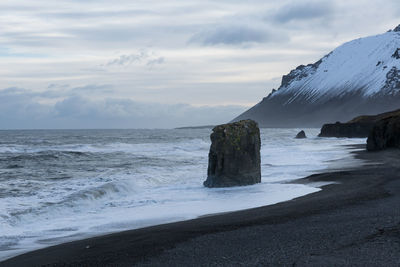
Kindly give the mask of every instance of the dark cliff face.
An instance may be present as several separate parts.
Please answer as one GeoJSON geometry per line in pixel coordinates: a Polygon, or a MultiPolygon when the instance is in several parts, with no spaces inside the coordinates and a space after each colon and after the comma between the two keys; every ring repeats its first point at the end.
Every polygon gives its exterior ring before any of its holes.
{"type": "Polygon", "coordinates": [[[392,69],[387,73],[386,77],[386,81],[384,87],[382,88],[382,92],[383,92],[390,95],[399,95],[400,91],[400,69],[399,71],[396,67],[392,67],[392,69]]]}
{"type": "Polygon", "coordinates": [[[221,187],[249,185],[261,182],[260,153],[261,142],[260,139],[260,132],[256,122],[249,120],[239,121],[239,122],[221,125],[215,127],[210,137],[212,142],[210,149],[209,156],[208,176],[204,184],[207,187],[221,187]]]}
{"type": "Polygon", "coordinates": [[[394,116],[382,120],[376,123],[370,133],[367,140],[367,151],[375,151],[382,150],[390,148],[400,148],[400,116],[394,116]]]}
{"type": "Polygon", "coordinates": [[[337,122],[333,124],[326,124],[322,126],[321,133],[318,135],[321,137],[340,137],[357,138],[361,138],[368,137],[372,129],[373,129],[377,122],[395,116],[400,116],[400,110],[397,110],[389,112],[370,116],[361,116],[357,117],[346,123],[337,122]]]}
{"type": "Polygon", "coordinates": [[[303,78],[307,77],[311,73],[314,68],[313,65],[303,66],[305,65],[301,65],[296,68],[296,69],[291,71],[289,74],[285,75],[283,75],[281,85],[281,87],[286,87],[295,80],[300,80],[303,78]]]}
{"type": "Polygon", "coordinates": [[[374,124],[372,123],[340,123],[338,122],[334,124],[326,124],[322,126],[321,132],[318,137],[337,137],[358,138],[362,138],[367,137],[374,124]]]}
{"type": "Polygon", "coordinates": [[[397,48],[395,52],[392,56],[393,58],[400,59],[400,55],[399,54],[400,48],[397,48]]]}
{"type": "Polygon", "coordinates": [[[296,80],[301,80],[301,79],[313,74],[314,71],[316,71],[324,59],[330,56],[330,54],[328,54],[321,59],[316,62],[312,64],[305,65],[301,65],[297,67],[288,74],[287,75],[283,75],[281,85],[278,89],[279,90],[283,88],[288,86],[291,83],[296,80]]]}

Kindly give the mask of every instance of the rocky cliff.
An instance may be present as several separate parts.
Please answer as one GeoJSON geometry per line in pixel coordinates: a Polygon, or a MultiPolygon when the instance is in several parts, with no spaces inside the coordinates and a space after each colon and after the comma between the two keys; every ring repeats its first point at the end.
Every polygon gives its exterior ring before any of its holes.
{"type": "Polygon", "coordinates": [[[400,116],[393,116],[381,120],[375,124],[368,137],[367,142],[367,151],[375,151],[382,150],[390,148],[400,148],[400,116]]]}
{"type": "Polygon", "coordinates": [[[400,110],[396,110],[394,111],[388,112],[376,115],[368,116],[360,116],[353,119],[348,122],[344,123],[337,122],[333,124],[324,124],[319,135],[321,137],[340,137],[357,138],[361,138],[368,137],[375,124],[380,121],[388,118],[400,116],[400,110]]]}

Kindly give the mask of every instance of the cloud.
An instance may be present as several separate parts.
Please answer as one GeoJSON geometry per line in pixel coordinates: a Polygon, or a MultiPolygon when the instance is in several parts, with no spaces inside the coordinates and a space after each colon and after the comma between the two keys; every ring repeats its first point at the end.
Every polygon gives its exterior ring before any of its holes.
{"type": "MultiPolygon", "coordinates": [[[[87,94],[91,95],[96,94],[112,93],[113,91],[113,87],[114,86],[105,84],[103,85],[99,85],[93,84],[95,85],[88,85],[77,87],[75,87],[71,89],[66,91],[68,95],[75,94],[87,94]]],[[[44,95],[48,94],[47,93],[43,94],[44,95]]]]}
{"type": "Polygon", "coordinates": [[[152,66],[163,64],[165,62],[165,58],[163,57],[157,57],[159,58],[152,59],[147,61],[146,65],[150,67],[154,67],[152,66]]]}
{"type": "Polygon", "coordinates": [[[141,25],[137,25],[126,19],[126,23],[105,23],[101,25],[92,24],[87,26],[78,27],[74,26],[66,27],[62,29],[66,36],[73,36],[74,40],[78,40],[81,45],[89,45],[93,44],[100,45],[105,47],[114,46],[117,44],[121,47],[128,47],[134,45],[151,45],[155,42],[161,42],[165,44],[174,42],[174,39],[168,40],[167,38],[172,34],[177,35],[176,32],[187,27],[183,25],[146,25],[148,24],[141,25]]]}
{"type": "Polygon", "coordinates": [[[265,25],[260,25],[256,26],[244,25],[230,24],[221,26],[211,27],[200,32],[192,36],[189,42],[194,43],[200,43],[206,45],[217,45],[221,44],[228,45],[237,45],[249,43],[279,42],[287,38],[281,34],[268,30],[265,25]]]}
{"type": "Polygon", "coordinates": [[[0,106],[0,124],[4,124],[0,126],[2,129],[25,128],[34,128],[41,125],[35,123],[35,121],[40,120],[43,118],[47,118],[52,112],[50,107],[41,104],[32,100],[35,95],[33,92],[23,89],[19,88],[9,88],[0,91],[0,102],[2,103],[0,106]]]}
{"type": "Polygon", "coordinates": [[[10,88],[0,91],[0,98],[3,92],[8,92],[9,95],[17,94],[18,91],[22,95],[29,95],[30,97],[34,97],[44,99],[56,99],[69,97],[78,95],[85,96],[96,96],[106,94],[113,94],[113,85],[104,84],[96,85],[98,84],[93,84],[82,86],[72,87],[68,84],[59,84],[53,83],[48,85],[46,90],[38,92],[33,92],[25,89],[17,88],[10,88]]]}
{"type": "Polygon", "coordinates": [[[197,107],[186,104],[169,104],[137,102],[130,99],[112,98],[106,98],[95,100],[77,95],[72,95],[65,97],[53,104],[41,104],[39,100],[43,97],[43,94],[33,92],[29,90],[18,88],[8,88],[0,91],[0,99],[3,104],[0,107],[0,124],[2,129],[45,128],[161,128],[172,128],[181,126],[218,124],[227,122],[245,110],[247,107],[237,106],[203,106],[197,107]]]}
{"type": "Polygon", "coordinates": [[[299,21],[310,20],[320,18],[325,18],[330,15],[334,13],[335,9],[334,5],[332,1],[307,1],[297,2],[297,1],[290,4],[280,7],[277,12],[273,16],[273,21],[280,23],[284,23],[294,21],[299,21]]]}
{"type": "Polygon", "coordinates": [[[140,51],[140,52],[136,54],[126,55],[122,55],[117,58],[114,59],[109,61],[106,65],[107,66],[111,66],[116,65],[123,66],[130,65],[136,62],[140,62],[145,59],[149,57],[148,53],[144,51],[140,51]]]}
{"type": "Polygon", "coordinates": [[[95,10],[88,11],[82,10],[74,10],[73,12],[57,11],[50,11],[38,13],[42,16],[47,18],[56,19],[89,19],[87,18],[93,19],[116,18],[138,16],[152,15],[156,15],[156,12],[150,10],[138,9],[130,9],[126,10],[101,10],[103,11],[95,10]]]}
{"type": "Polygon", "coordinates": [[[143,49],[135,53],[127,55],[121,55],[117,58],[111,60],[106,63],[105,66],[128,66],[134,64],[143,64],[147,66],[151,67],[162,64],[166,61],[164,57],[159,57],[153,52],[149,52],[143,49]]]}

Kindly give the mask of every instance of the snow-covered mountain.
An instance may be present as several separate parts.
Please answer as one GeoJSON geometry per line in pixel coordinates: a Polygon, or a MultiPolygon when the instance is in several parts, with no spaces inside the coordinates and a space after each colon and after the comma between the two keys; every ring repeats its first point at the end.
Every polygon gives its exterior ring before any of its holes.
{"type": "Polygon", "coordinates": [[[259,103],[239,116],[235,120],[251,118],[257,121],[264,127],[318,127],[327,122],[346,121],[356,116],[364,114],[374,114],[400,108],[400,25],[394,29],[379,35],[354,40],[342,45],[315,63],[306,66],[302,65],[293,70],[288,74],[283,76],[281,86],[266,97],[259,103]]]}

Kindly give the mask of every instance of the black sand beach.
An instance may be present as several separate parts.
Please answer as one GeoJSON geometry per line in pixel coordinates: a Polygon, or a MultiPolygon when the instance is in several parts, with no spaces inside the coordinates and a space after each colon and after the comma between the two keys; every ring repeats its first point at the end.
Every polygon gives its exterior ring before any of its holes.
{"type": "Polygon", "coordinates": [[[311,266],[400,266],[400,149],[374,153],[357,152],[356,156],[371,161],[368,165],[356,169],[314,175],[298,181],[302,183],[310,182],[333,181],[338,183],[324,186],[322,191],[290,201],[274,205],[236,212],[199,218],[194,220],[168,224],[128,231],[64,244],[35,251],[1,262],[0,266],[129,266],[311,266]]]}

